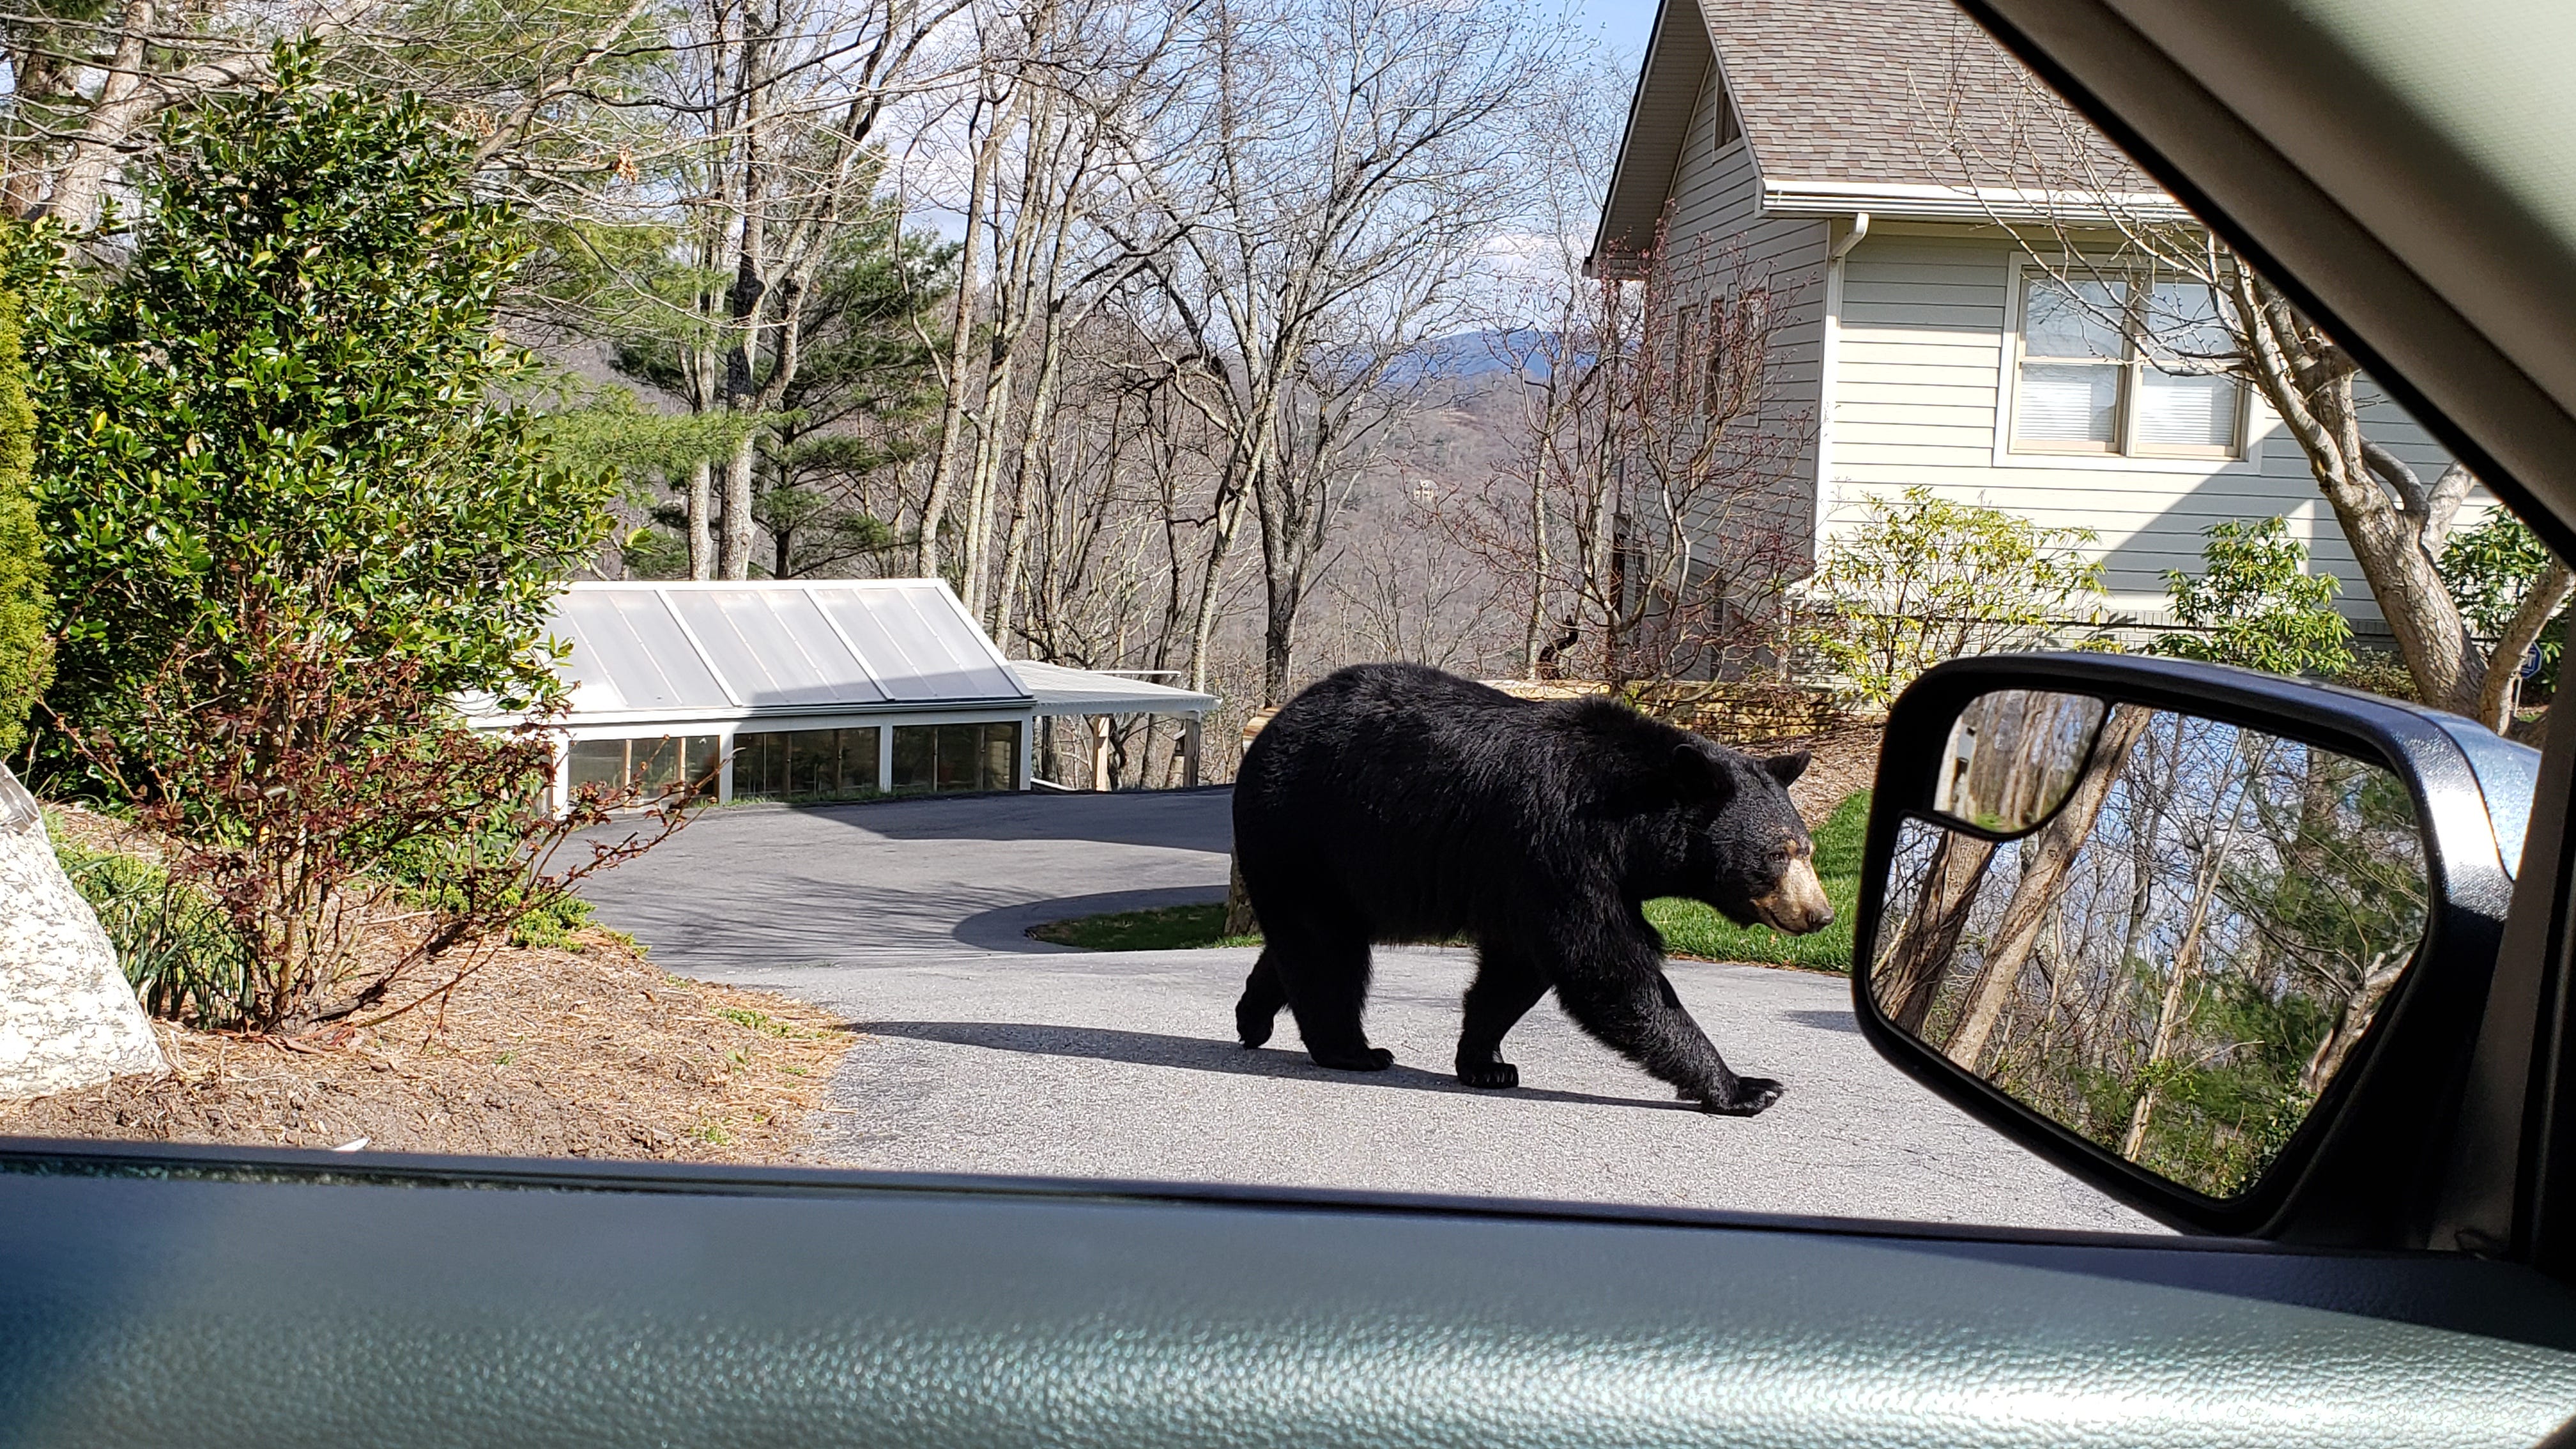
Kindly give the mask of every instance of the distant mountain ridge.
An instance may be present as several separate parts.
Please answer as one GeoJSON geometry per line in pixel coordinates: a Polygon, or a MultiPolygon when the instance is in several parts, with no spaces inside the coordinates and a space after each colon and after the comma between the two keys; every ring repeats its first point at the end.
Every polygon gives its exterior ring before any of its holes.
{"type": "Polygon", "coordinates": [[[1389,365],[1384,380],[1391,386],[1410,386],[1429,381],[1460,381],[1518,370],[1533,381],[1544,381],[1550,373],[1547,352],[1554,335],[1540,328],[1483,329],[1453,334],[1422,343],[1389,365]]]}

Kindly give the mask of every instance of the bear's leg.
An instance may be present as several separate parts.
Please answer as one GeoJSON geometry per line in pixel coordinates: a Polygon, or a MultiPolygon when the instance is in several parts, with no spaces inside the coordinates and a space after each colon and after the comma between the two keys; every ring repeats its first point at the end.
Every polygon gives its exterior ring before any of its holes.
{"type": "Polygon", "coordinates": [[[1248,1050],[1265,1044],[1272,1034],[1277,1012],[1287,1004],[1287,994],[1269,950],[1265,947],[1247,979],[1245,990],[1236,1008],[1236,1017],[1239,1039],[1248,1050]]]}
{"type": "Polygon", "coordinates": [[[1699,1102],[1705,1112],[1745,1116],[1758,1114],[1779,1099],[1784,1087],[1773,1079],[1736,1076],[1684,1008],[1659,965],[1628,962],[1624,970],[1593,969],[1560,974],[1556,987],[1561,1004],[1586,1031],[1675,1087],[1682,1098],[1699,1102]]]}
{"type": "Polygon", "coordinates": [[[1489,941],[1479,943],[1479,969],[1465,996],[1463,1025],[1456,1060],[1458,1080],[1464,1085],[1486,1089],[1506,1089],[1518,1086],[1517,1068],[1500,1057],[1501,1039],[1547,991],[1549,984],[1545,973],[1521,951],[1489,941]]]}
{"type": "Polygon", "coordinates": [[[1283,952],[1277,975],[1311,1058],[1320,1066],[1335,1070],[1381,1071],[1393,1063],[1392,1052],[1369,1045],[1361,1022],[1370,973],[1370,947],[1364,933],[1309,926],[1285,937],[1273,932],[1264,953],[1283,952]]]}

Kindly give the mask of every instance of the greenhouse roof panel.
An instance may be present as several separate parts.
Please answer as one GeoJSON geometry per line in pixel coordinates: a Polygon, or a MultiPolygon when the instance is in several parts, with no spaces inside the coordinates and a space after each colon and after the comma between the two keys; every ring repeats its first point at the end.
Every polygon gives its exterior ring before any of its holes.
{"type": "Polygon", "coordinates": [[[814,597],[867,659],[885,662],[879,673],[889,697],[906,702],[955,699],[1026,699],[1028,694],[945,586],[931,581],[905,581],[871,588],[817,586],[814,597]]]}
{"type": "Polygon", "coordinates": [[[550,631],[574,646],[566,670],[574,686],[573,707],[578,712],[731,707],[732,701],[659,596],[651,591],[571,591],[559,601],[550,631]]]}
{"type": "Polygon", "coordinates": [[[733,694],[745,707],[868,704],[887,699],[865,664],[831,626],[806,589],[745,587],[672,592],[669,600],[733,694]]]}
{"type": "Polygon", "coordinates": [[[1031,697],[945,584],[935,580],[572,584],[557,601],[548,631],[573,645],[564,673],[574,685],[573,714],[791,711],[893,704],[1026,703],[1031,697]]]}

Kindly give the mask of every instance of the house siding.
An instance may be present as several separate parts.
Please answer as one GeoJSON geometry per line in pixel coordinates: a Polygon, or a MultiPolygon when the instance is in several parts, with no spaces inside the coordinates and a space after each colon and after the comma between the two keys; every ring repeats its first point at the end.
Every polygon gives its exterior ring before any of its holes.
{"type": "MultiPolygon", "coordinates": [[[[1998,454],[2016,249],[1999,238],[1920,227],[1876,229],[1845,256],[1840,279],[1821,530],[1828,540],[1862,522],[1871,499],[1891,499],[1918,484],[1957,500],[1993,505],[2045,526],[2094,529],[2115,609],[2149,624],[2167,619],[2164,570],[2198,571],[2205,527],[2218,521],[2283,516],[2311,552],[2312,569],[2341,578],[2346,611],[2358,621],[2377,619],[2365,582],[2294,441],[2259,401],[2249,410],[2247,459],[2234,463],[2050,460],[1998,454]]],[[[2381,401],[2364,418],[2371,435],[2429,477],[2449,462],[2439,445],[2395,405],[2381,401]]]]}

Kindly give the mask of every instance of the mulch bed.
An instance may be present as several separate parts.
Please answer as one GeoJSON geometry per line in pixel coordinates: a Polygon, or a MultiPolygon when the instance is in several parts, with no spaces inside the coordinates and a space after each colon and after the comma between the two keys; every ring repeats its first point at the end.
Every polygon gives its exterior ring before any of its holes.
{"type": "Polygon", "coordinates": [[[591,931],[574,951],[506,949],[454,993],[442,1017],[424,1010],[329,1046],[208,1034],[155,1023],[174,1073],[0,1106],[0,1134],[331,1148],[362,1139],[369,1150],[522,1156],[647,1158],[707,1162],[779,1162],[805,1159],[808,1115],[822,1110],[823,1086],[854,1033],[828,1013],[777,996],[682,980],[658,970],[613,935],[591,931]]]}
{"type": "Polygon", "coordinates": [[[1790,788],[1791,798],[1811,828],[1822,823],[1852,793],[1873,788],[1884,727],[1877,721],[1851,721],[1818,735],[1769,741],[1748,750],[1761,758],[1805,749],[1812,756],[1808,768],[1790,788]]]}
{"type": "MultiPolygon", "coordinates": [[[[574,933],[572,949],[502,948],[443,1002],[326,1043],[205,1033],[155,1022],[173,1072],[0,1106],[0,1135],[337,1148],[362,1139],[371,1151],[769,1163],[808,1160],[809,1129],[834,1066],[856,1037],[834,1014],[772,994],[683,980],[656,968],[621,934],[593,930],[574,933]]],[[[59,816],[65,835],[96,849],[147,846],[118,824],[69,810],[59,816]]]]}

